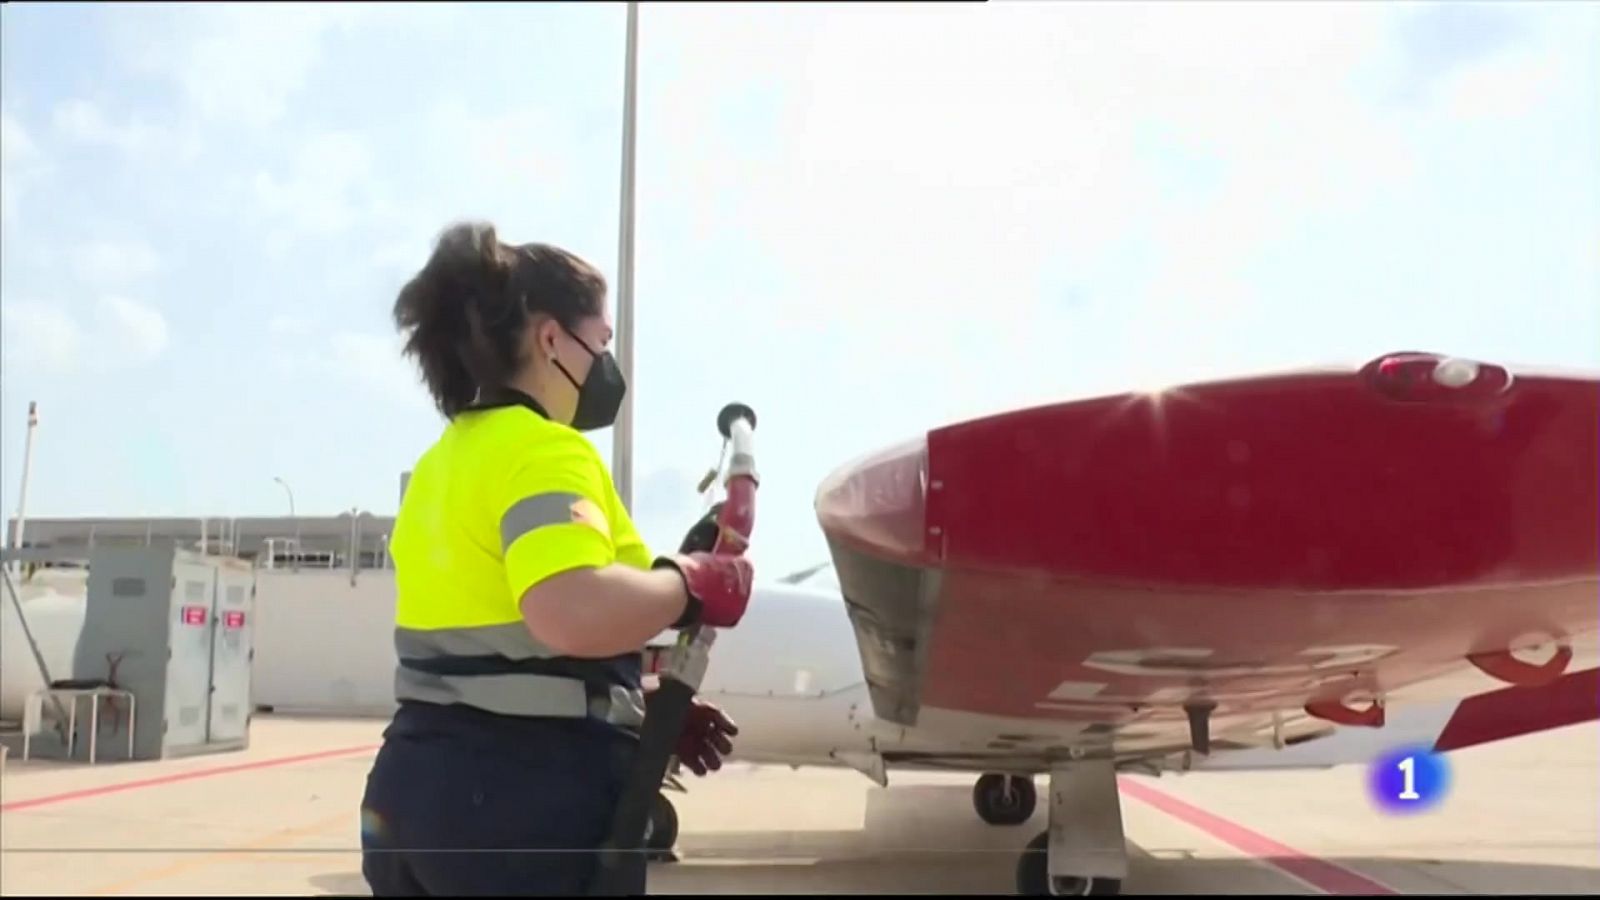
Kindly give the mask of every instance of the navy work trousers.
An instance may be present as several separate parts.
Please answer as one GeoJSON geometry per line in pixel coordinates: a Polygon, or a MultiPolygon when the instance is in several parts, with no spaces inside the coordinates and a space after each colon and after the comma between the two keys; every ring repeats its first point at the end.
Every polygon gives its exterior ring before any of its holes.
{"type": "MultiPolygon", "coordinates": [[[[570,896],[583,893],[592,876],[637,748],[636,740],[594,720],[517,719],[489,714],[469,707],[405,703],[395,715],[368,778],[362,809],[363,874],[375,896],[570,896]]],[[[645,884],[630,886],[629,893],[644,894],[645,884]]]]}

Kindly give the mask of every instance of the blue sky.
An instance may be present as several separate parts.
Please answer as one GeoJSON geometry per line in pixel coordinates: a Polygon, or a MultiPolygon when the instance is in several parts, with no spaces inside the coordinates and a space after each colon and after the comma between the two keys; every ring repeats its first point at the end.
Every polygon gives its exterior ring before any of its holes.
{"type": "MultiPolygon", "coordinates": [[[[1586,3],[999,4],[955,7],[695,4],[645,7],[641,19],[637,264],[636,515],[647,538],[666,549],[699,510],[692,484],[717,453],[710,421],[725,400],[743,398],[760,412],[763,482],[756,560],[770,578],[826,556],[810,506],[817,484],[836,465],[939,424],[1019,405],[1283,367],[1362,361],[1391,349],[1427,349],[1526,365],[1600,368],[1600,7],[1586,3]]],[[[282,475],[304,513],[394,509],[399,476],[442,426],[398,352],[388,313],[394,294],[450,220],[485,216],[510,240],[562,243],[615,274],[623,19],[622,5],[6,5],[0,8],[3,221],[0,225],[0,506],[15,513],[27,401],[43,413],[28,504],[30,515],[245,515],[283,512],[282,475]]]]}

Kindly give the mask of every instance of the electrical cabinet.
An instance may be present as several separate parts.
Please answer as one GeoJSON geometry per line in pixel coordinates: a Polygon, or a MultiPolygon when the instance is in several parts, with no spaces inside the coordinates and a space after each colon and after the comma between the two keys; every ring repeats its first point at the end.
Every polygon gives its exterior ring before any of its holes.
{"type": "MultiPolygon", "coordinates": [[[[84,623],[74,658],[73,684],[82,688],[100,682],[134,693],[134,759],[155,759],[248,747],[249,738],[255,580],[251,564],[234,558],[205,556],[170,545],[138,547],[101,547],[91,551],[84,623]]],[[[98,759],[117,759],[126,756],[128,712],[121,701],[101,699],[98,759]]],[[[88,758],[87,702],[81,700],[74,758],[88,758]]]]}

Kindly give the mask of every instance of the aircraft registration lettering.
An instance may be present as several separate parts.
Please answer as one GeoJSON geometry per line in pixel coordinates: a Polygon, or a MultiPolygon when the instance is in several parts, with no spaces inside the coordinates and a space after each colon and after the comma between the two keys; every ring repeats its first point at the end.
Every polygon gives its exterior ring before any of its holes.
{"type": "MultiPolygon", "coordinates": [[[[1035,708],[1064,712],[1085,713],[1102,713],[1108,704],[1146,706],[1179,706],[1195,694],[1194,689],[1159,689],[1148,694],[1097,694],[1091,699],[1086,698],[1070,702],[1048,700],[1036,702],[1035,708]]],[[[1234,703],[1273,696],[1283,693],[1283,689],[1231,690],[1219,690],[1207,687],[1202,689],[1205,697],[1213,701],[1234,703]]],[[[1317,684],[1335,679],[1318,680],[1317,684]]]]}
{"type": "Polygon", "coordinates": [[[1295,654],[1301,658],[1313,657],[1304,662],[1272,663],[1261,661],[1213,661],[1216,650],[1205,648],[1153,648],[1141,650],[1121,650],[1096,652],[1083,661],[1084,667],[1125,675],[1160,677],[1182,676],[1235,677],[1302,674],[1367,665],[1394,654],[1399,648],[1392,645],[1368,644],[1308,647],[1295,654]]]}
{"type": "Polygon", "coordinates": [[[1075,680],[1062,681],[1044,700],[1035,703],[1036,708],[1066,712],[1093,712],[1103,710],[1105,704],[1176,705],[1188,700],[1197,685],[1210,700],[1233,702],[1264,698],[1284,693],[1286,686],[1240,690],[1218,690],[1207,685],[1206,680],[1280,675],[1302,676],[1301,689],[1313,689],[1341,680],[1349,669],[1369,665],[1398,651],[1397,646],[1369,644],[1307,647],[1296,654],[1303,662],[1263,662],[1215,661],[1215,648],[1171,647],[1096,652],[1083,661],[1083,667],[1119,675],[1150,678],[1184,678],[1188,687],[1165,687],[1131,693],[1106,693],[1109,683],[1075,680]]]}

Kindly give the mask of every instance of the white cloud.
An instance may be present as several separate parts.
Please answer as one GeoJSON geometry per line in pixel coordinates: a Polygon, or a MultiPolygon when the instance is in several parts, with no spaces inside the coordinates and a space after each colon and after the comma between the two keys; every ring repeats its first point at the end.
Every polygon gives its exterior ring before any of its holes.
{"type": "Polygon", "coordinates": [[[467,104],[453,99],[430,105],[424,113],[418,146],[411,148],[417,169],[408,176],[404,191],[375,195],[373,218],[380,226],[370,257],[373,266],[397,284],[423,266],[440,231],[453,221],[471,218],[493,220],[505,241],[532,240],[536,234],[583,254],[586,245],[614,234],[614,199],[594,194],[594,160],[615,153],[615,135],[584,128],[558,103],[525,103],[514,93],[508,105],[467,104]]]}
{"type": "Polygon", "coordinates": [[[378,208],[374,183],[372,154],[362,136],[349,132],[329,132],[315,135],[301,143],[285,176],[258,171],[253,182],[254,195],[263,208],[280,226],[279,242],[306,237],[327,237],[345,232],[378,208]]]}
{"type": "Polygon", "coordinates": [[[175,78],[192,106],[206,118],[256,128],[272,125],[283,117],[292,99],[304,89],[328,33],[360,20],[369,10],[337,4],[276,4],[269,8],[250,5],[208,7],[185,13],[178,40],[146,46],[144,63],[175,78]]]}
{"type": "Polygon", "coordinates": [[[142,364],[158,358],[170,345],[170,331],[163,313],[150,305],[123,296],[109,295],[100,298],[93,315],[75,313],[65,305],[8,300],[0,310],[4,317],[4,365],[14,375],[17,368],[55,375],[90,372],[104,373],[142,364]]]}
{"type": "Polygon", "coordinates": [[[1593,65],[1585,66],[1600,35],[1600,15],[1594,7],[1581,4],[1505,4],[1444,3],[1410,5],[1395,13],[1389,52],[1376,60],[1374,69],[1386,69],[1391,82],[1389,100],[1439,117],[1438,123],[1526,118],[1566,89],[1587,90],[1594,80],[1593,65]]]}
{"type": "Polygon", "coordinates": [[[79,277],[92,285],[110,288],[120,288],[161,271],[162,259],[147,243],[135,240],[126,242],[96,241],[78,248],[73,255],[74,270],[79,277]]]}
{"type": "Polygon", "coordinates": [[[4,365],[13,377],[17,368],[39,370],[48,374],[59,374],[76,368],[81,361],[86,337],[74,318],[60,307],[23,300],[8,300],[0,309],[0,315],[3,319],[4,365]]]}
{"type": "Polygon", "coordinates": [[[163,314],[157,309],[147,304],[119,295],[110,295],[101,298],[99,305],[101,315],[98,326],[102,331],[102,341],[132,362],[148,361],[162,354],[170,344],[169,327],[163,314]]]}
{"type": "MultiPolygon", "coordinates": [[[[694,524],[709,506],[704,497],[696,492],[697,484],[703,473],[676,466],[637,471],[631,507],[635,526],[653,552],[664,552],[676,550],[690,526],[694,524]]],[[[609,460],[610,447],[607,441],[602,455],[609,460]]]]}
{"type": "Polygon", "coordinates": [[[31,137],[10,111],[0,108],[0,162],[9,170],[14,167],[24,166],[39,159],[39,151],[31,137]]]}
{"type": "Polygon", "coordinates": [[[461,13],[445,4],[392,4],[276,3],[195,5],[175,11],[144,9],[129,13],[126,20],[138,23],[127,30],[132,67],[137,71],[164,75],[175,82],[190,106],[204,118],[219,123],[260,130],[280,123],[309,84],[322,59],[329,38],[358,29],[371,36],[375,31],[446,28],[461,13]]]}
{"type": "MultiPolygon", "coordinates": [[[[914,16],[877,8],[806,7],[758,19],[698,6],[646,11],[656,50],[643,104],[642,205],[692,210],[701,225],[685,239],[728,241],[776,264],[781,273],[751,316],[770,331],[775,306],[783,329],[820,335],[864,382],[888,382],[883,400],[936,397],[942,409],[987,408],[1051,395],[1082,384],[1082,373],[1059,362],[1082,342],[1087,312],[1066,311],[1044,290],[1050,278],[1096,283],[1100,303],[1116,308],[1117,329],[1097,334],[1096,343],[1127,341],[1125,372],[1157,365],[1177,374],[1213,355],[1193,333],[1226,334],[1227,323],[1263,301],[1241,274],[1266,240],[1308,215],[1377,197],[1412,171],[1411,149],[1393,122],[1351,90],[1350,74],[1383,40],[1381,8],[1307,5],[1161,6],[1027,5],[922,9],[914,16]],[[1199,193],[1165,186],[1161,161],[1181,154],[1213,161],[1216,184],[1199,193]],[[1017,351],[1005,372],[934,384],[928,366],[991,358],[995,347],[1017,351]],[[915,331],[920,364],[884,350],[884,335],[915,331]],[[1146,341],[1172,350],[1152,359],[1146,341]],[[653,164],[673,177],[650,179],[653,164]]],[[[708,289],[703,302],[736,309],[751,286],[708,289]]]]}
{"type": "Polygon", "coordinates": [[[1496,57],[1481,64],[1455,70],[1442,79],[1437,97],[1447,114],[1457,119],[1491,119],[1515,117],[1525,114],[1547,96],[1560,74],[1558,61],[1534,46],[1517,52],[1496,57]]]}
{"type": "Polygon", "coordinates": [[[387,241],[378,244],[371,254],[371,264],[377,269],[404,278],[409,278],[422,268],[433,248],[431,239],[423,236],[423,232],[417,230],[413,237],[387,241]]]}
{"type": "Polygon", "coordinates": [[[56,105],[53,115],[54,128],[70,140],[93,145],[106,145],[128,154],[148,152],[160,148],[174,146],[175,142],[167,132],[131,116],[124,124],[115,124],[108,120],[98,106],[90,101],[75,97],[56,105]]]}
{"type": "Polygon", "coordinates": [[[34,181],[48,170],[49,166],[42,153],[27,130],[12,112],[0,105],[0,183],[0,222],[9,229],[17,225],[21,199],[34,181]]]}
{"type": "Polygon", "coordinates": [[[311,322],[307,317],[282,313],[276,313],[270,317],[267,323],[267,330],[270,335],[277,336],[292,336],[306,333],[311,328],[311,322]]]}
{"type": "Polygon", "coordinates": [[[411,405],[429,406],[430,402],[413,362],[401,355],[403,339],[399,334],[389,335],[347,331],[333,334],[328,340],[325,360],[319,367],[380,396],[411,405]]]}
{"type": "Polygon", "coordinates": [[[575,176],[574,167],[582,161],[580,140],[572,126],[551,107],[522,106],[497,114],[477,115],[455,103],[436,108],[431,114],[433,133],[447,136],[462,152],[462,161],[474,176],[504,183],[560,183],[575,176]]]}

